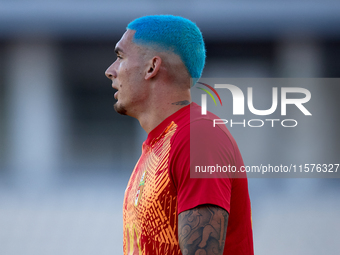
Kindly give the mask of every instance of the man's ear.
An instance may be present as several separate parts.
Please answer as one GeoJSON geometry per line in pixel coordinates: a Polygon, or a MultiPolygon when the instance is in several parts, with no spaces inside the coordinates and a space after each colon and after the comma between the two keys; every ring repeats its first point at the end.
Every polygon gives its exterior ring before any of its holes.
{"type": "Polygon", "coordinates": [[[148,68],[145,76],[145,80],[151,79],[152,78],[156,76],[160,68],[162,60],[159,56],[154,56],[149,62],[148,68]]]}

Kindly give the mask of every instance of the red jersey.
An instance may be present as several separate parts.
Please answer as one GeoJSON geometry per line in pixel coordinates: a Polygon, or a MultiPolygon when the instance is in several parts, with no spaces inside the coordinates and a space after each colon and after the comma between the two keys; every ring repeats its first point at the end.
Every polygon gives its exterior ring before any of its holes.
{"type": "Polygon", "coordinates": [[[141,157],[137,163],[126,188],[123,209],[124,241],[123,249],[125,255],[132,254],[181,254],[178,241],[178,214],[186,210],[205,204],[211,204],[219,206],[228,211],[229,215],[224,254],[253,254],[253,246],[251,220],[250,203],[246,178],[233,178],[232,174],[224,178],[208,178],[201,176],[193,175],[196,166],[207,166],[216,165],[225,166],[230,165],[238,167],[243,166],[243,161],[236,143],[225,126],[219,125],[213,128],[212,119],[217,117],[211,114],[201,116],[201,107],[193,103],[189,106],[184,107],[166,119],[148,134],[147,140],[143,144],[141,157]]]}

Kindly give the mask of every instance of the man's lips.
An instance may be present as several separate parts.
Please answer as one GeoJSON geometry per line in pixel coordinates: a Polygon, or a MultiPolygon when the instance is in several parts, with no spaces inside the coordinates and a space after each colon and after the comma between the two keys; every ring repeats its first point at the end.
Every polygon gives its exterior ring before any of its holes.
{"type": "Polygon", "coordinates": [[[114,97],[117,101],[118,100],[117,95],[118,95],[118,91],[116,91],[114,95],[114,97]]]}
{"type": "Polygon", "coordinates": [[[112,84],[112,88],[116,90],[117,90],[114,95],[114,98],[117,100],[118,89],[115,87],[113,83],[112,84]]]}
{"type": "Polygon", "coordinates": [[[116,87],[114,83],[112,83],[111,87],[116,90],[118,90],[117,87],[117,85],[116,87]]]}

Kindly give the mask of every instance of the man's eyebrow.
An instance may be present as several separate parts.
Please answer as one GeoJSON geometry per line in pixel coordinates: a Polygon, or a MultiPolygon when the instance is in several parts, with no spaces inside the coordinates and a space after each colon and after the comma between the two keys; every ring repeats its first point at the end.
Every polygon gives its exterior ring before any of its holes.
{"type": "Polygon", "coordinates": [[[123,53],[124,53],[122,49],[118,47],[115,48],[115,52],[116,54],[123,53]]]}

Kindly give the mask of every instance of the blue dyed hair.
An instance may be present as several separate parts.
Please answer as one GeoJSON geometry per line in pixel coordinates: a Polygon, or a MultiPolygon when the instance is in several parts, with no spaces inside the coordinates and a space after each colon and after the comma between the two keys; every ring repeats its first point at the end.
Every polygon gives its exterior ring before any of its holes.
{"type": "Polygon", "coordinates": [[[159,51],[170,51],[180,56],[181,59],[185,65],[190,75],[194,80],[193,84],[200,78],[205,62],[205,48],[202,35],[196,24],[189,20],[181,17],[169,15],[156,15],[152,16],[146,16],[136,19],[127,25],[127,29],[136,30],[133,40],[133,42],[137,44],[147,46],[155,49],[159,51]]]}

